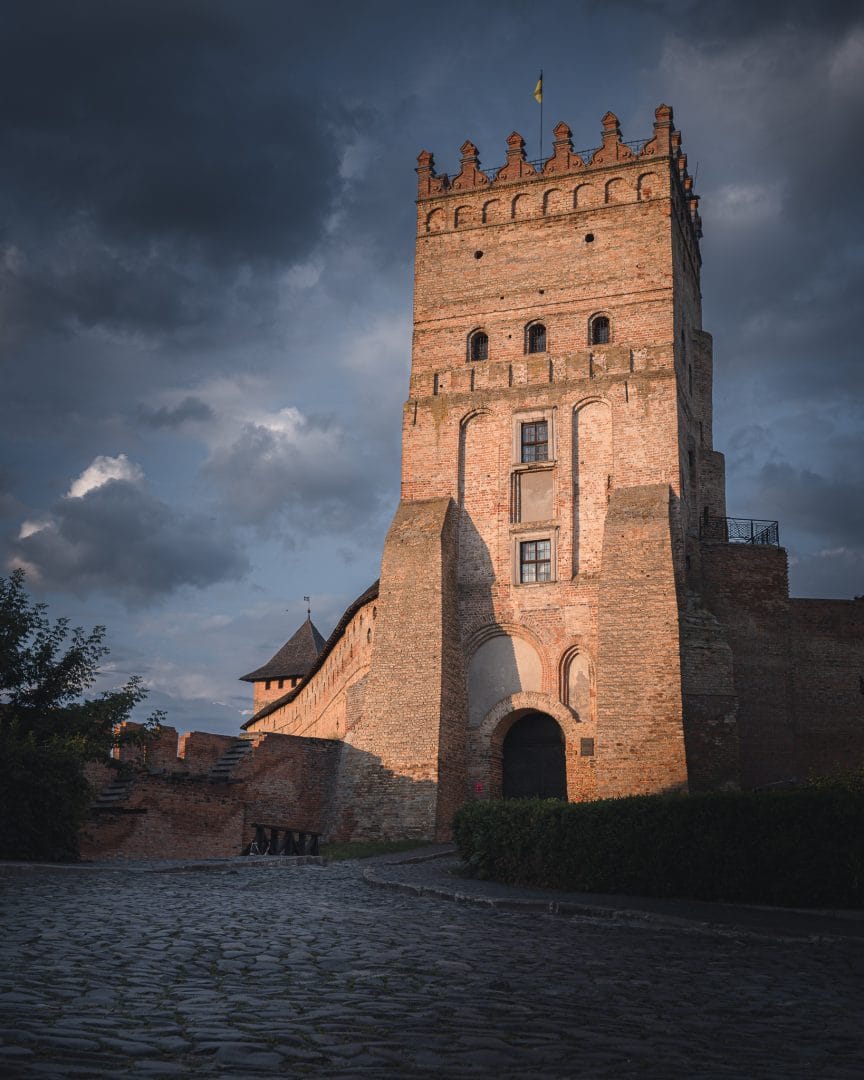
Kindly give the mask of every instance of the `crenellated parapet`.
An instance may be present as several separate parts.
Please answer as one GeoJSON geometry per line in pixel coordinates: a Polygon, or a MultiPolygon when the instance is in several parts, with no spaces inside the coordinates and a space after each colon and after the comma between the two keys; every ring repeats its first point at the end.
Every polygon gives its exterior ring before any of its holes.
{"type": "MultiPolygon", "coordinates": [[[[564,178],[571,175],[589,174],[622,166],[646,164],[665,158],[669,160],[671,175],[677,178],[680,194],[697,237],[701,235],[701,222],[698,211],[699,198],[693,190],[693,179],[687,171],[687,157],[681,149],[681,133],[674,128],[673,113],[671,106],[662,104],[656,109],[652,136],[647,140],[626,142],[623,138],[618,117],[610,111],[601,120],[601,146],[574,152],[571,129],[561,121],[553,130],[554,140],[550,157],[536,161],[528,160],[523,136],[514,131],[507,139],[506,162],[501,166],[490,170],[482,168],[477,147],[469,140],[461,146],[460,170],[451,176],[436,173],[433,155],[425,150],[418,157],[418,201],[424,201],[483,189],[487,191],[514,184],[564,178]]],[[[579,185],[572,191],[572,205],[561,209],[579,209],[579,185]]],[[[444,216],[435,214],[438,224],[431,222],[427,231],[437,231],[442,227],[444,216]]],[[[645,185],[641,180],[635,183],[636,199],[643,199],[645,185]]],[[[614,201],[607,183],[604,202],[614,201]]],[[[484,211],[481,216],[482,223],[491,223],[484,211]]],[[[458,213],[452,224],[459,225],[458,213]]],[[[549,200],[540,200],[545,208],[549,200]]]]}

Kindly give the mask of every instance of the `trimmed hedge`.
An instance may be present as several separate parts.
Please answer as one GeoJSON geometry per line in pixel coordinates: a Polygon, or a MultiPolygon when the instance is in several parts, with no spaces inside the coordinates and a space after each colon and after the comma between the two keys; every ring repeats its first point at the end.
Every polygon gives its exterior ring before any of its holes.
{"type": "Polygon", "coordinates": [[[814,907],[864,907],[864,776],[864,772],[786,789],[689,795],[637,796],[578,804],[552,800],[517,800],[469,803],[456,812],[454,834],[460,855],[475,876],[510,883],[574,891],[688,898],[814,907]]]}

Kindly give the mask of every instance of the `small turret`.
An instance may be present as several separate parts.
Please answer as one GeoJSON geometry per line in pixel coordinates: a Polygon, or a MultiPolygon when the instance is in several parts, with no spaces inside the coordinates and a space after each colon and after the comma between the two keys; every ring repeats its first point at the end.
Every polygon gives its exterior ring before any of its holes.
{"type": "Polygon", "coordinates": [[[241,677],[241,681],[252,682],[254,687],[254,707],[256,711],[263,705],[294,688],[313,666],[325,644],[325,640],[312,622],[310,616],[305,621],[289,640],[261,667],[241,677]]]}

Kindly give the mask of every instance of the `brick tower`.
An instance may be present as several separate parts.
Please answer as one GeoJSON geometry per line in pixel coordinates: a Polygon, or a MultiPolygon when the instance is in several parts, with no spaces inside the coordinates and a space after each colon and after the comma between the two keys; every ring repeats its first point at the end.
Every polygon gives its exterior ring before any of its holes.
{"type": "MultiPolygon", "coordinates": [[[[430,153],[419,155],[412,373],[403,422],[402,501],[384,551],[379,627],[360,726],[388,768],[435,781],[439,828],[463,798],[514,792],[565,793],[572,799],[688,787],[681,632],[688,575],[699,574],[699,516],[724,517],[723,461],[711,444],[711,343],[701,328],[699,222],[696,198],[669,106],[658,107],[651,140],[627,145],[613,113],[604,115],[601,148],[575,154],[566,124],[555,127],[553,155],[541,164],[528,162],[520,134],[507,138],[507,162],[491,175],[481,169],[476,146],[466,141],[458,175],[438,176],[430,153]]],[[[735,713],[714,696],[699,720],[712,748],[706,784],[736,780],[735,713]]],[[[712,634],[697,603],[690,617],[700,635],[712,634]]]]}

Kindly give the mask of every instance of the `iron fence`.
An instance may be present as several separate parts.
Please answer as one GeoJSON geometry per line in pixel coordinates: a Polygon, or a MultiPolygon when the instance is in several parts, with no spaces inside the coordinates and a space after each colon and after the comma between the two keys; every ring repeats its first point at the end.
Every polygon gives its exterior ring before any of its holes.
{"type": "Polygon", "coordinates": [[[742,544],[780,546],[779,537],[779,521],[714,517],[707,515],[701,520],[700,533],[701,539],[711,542],[742,544]]]}

